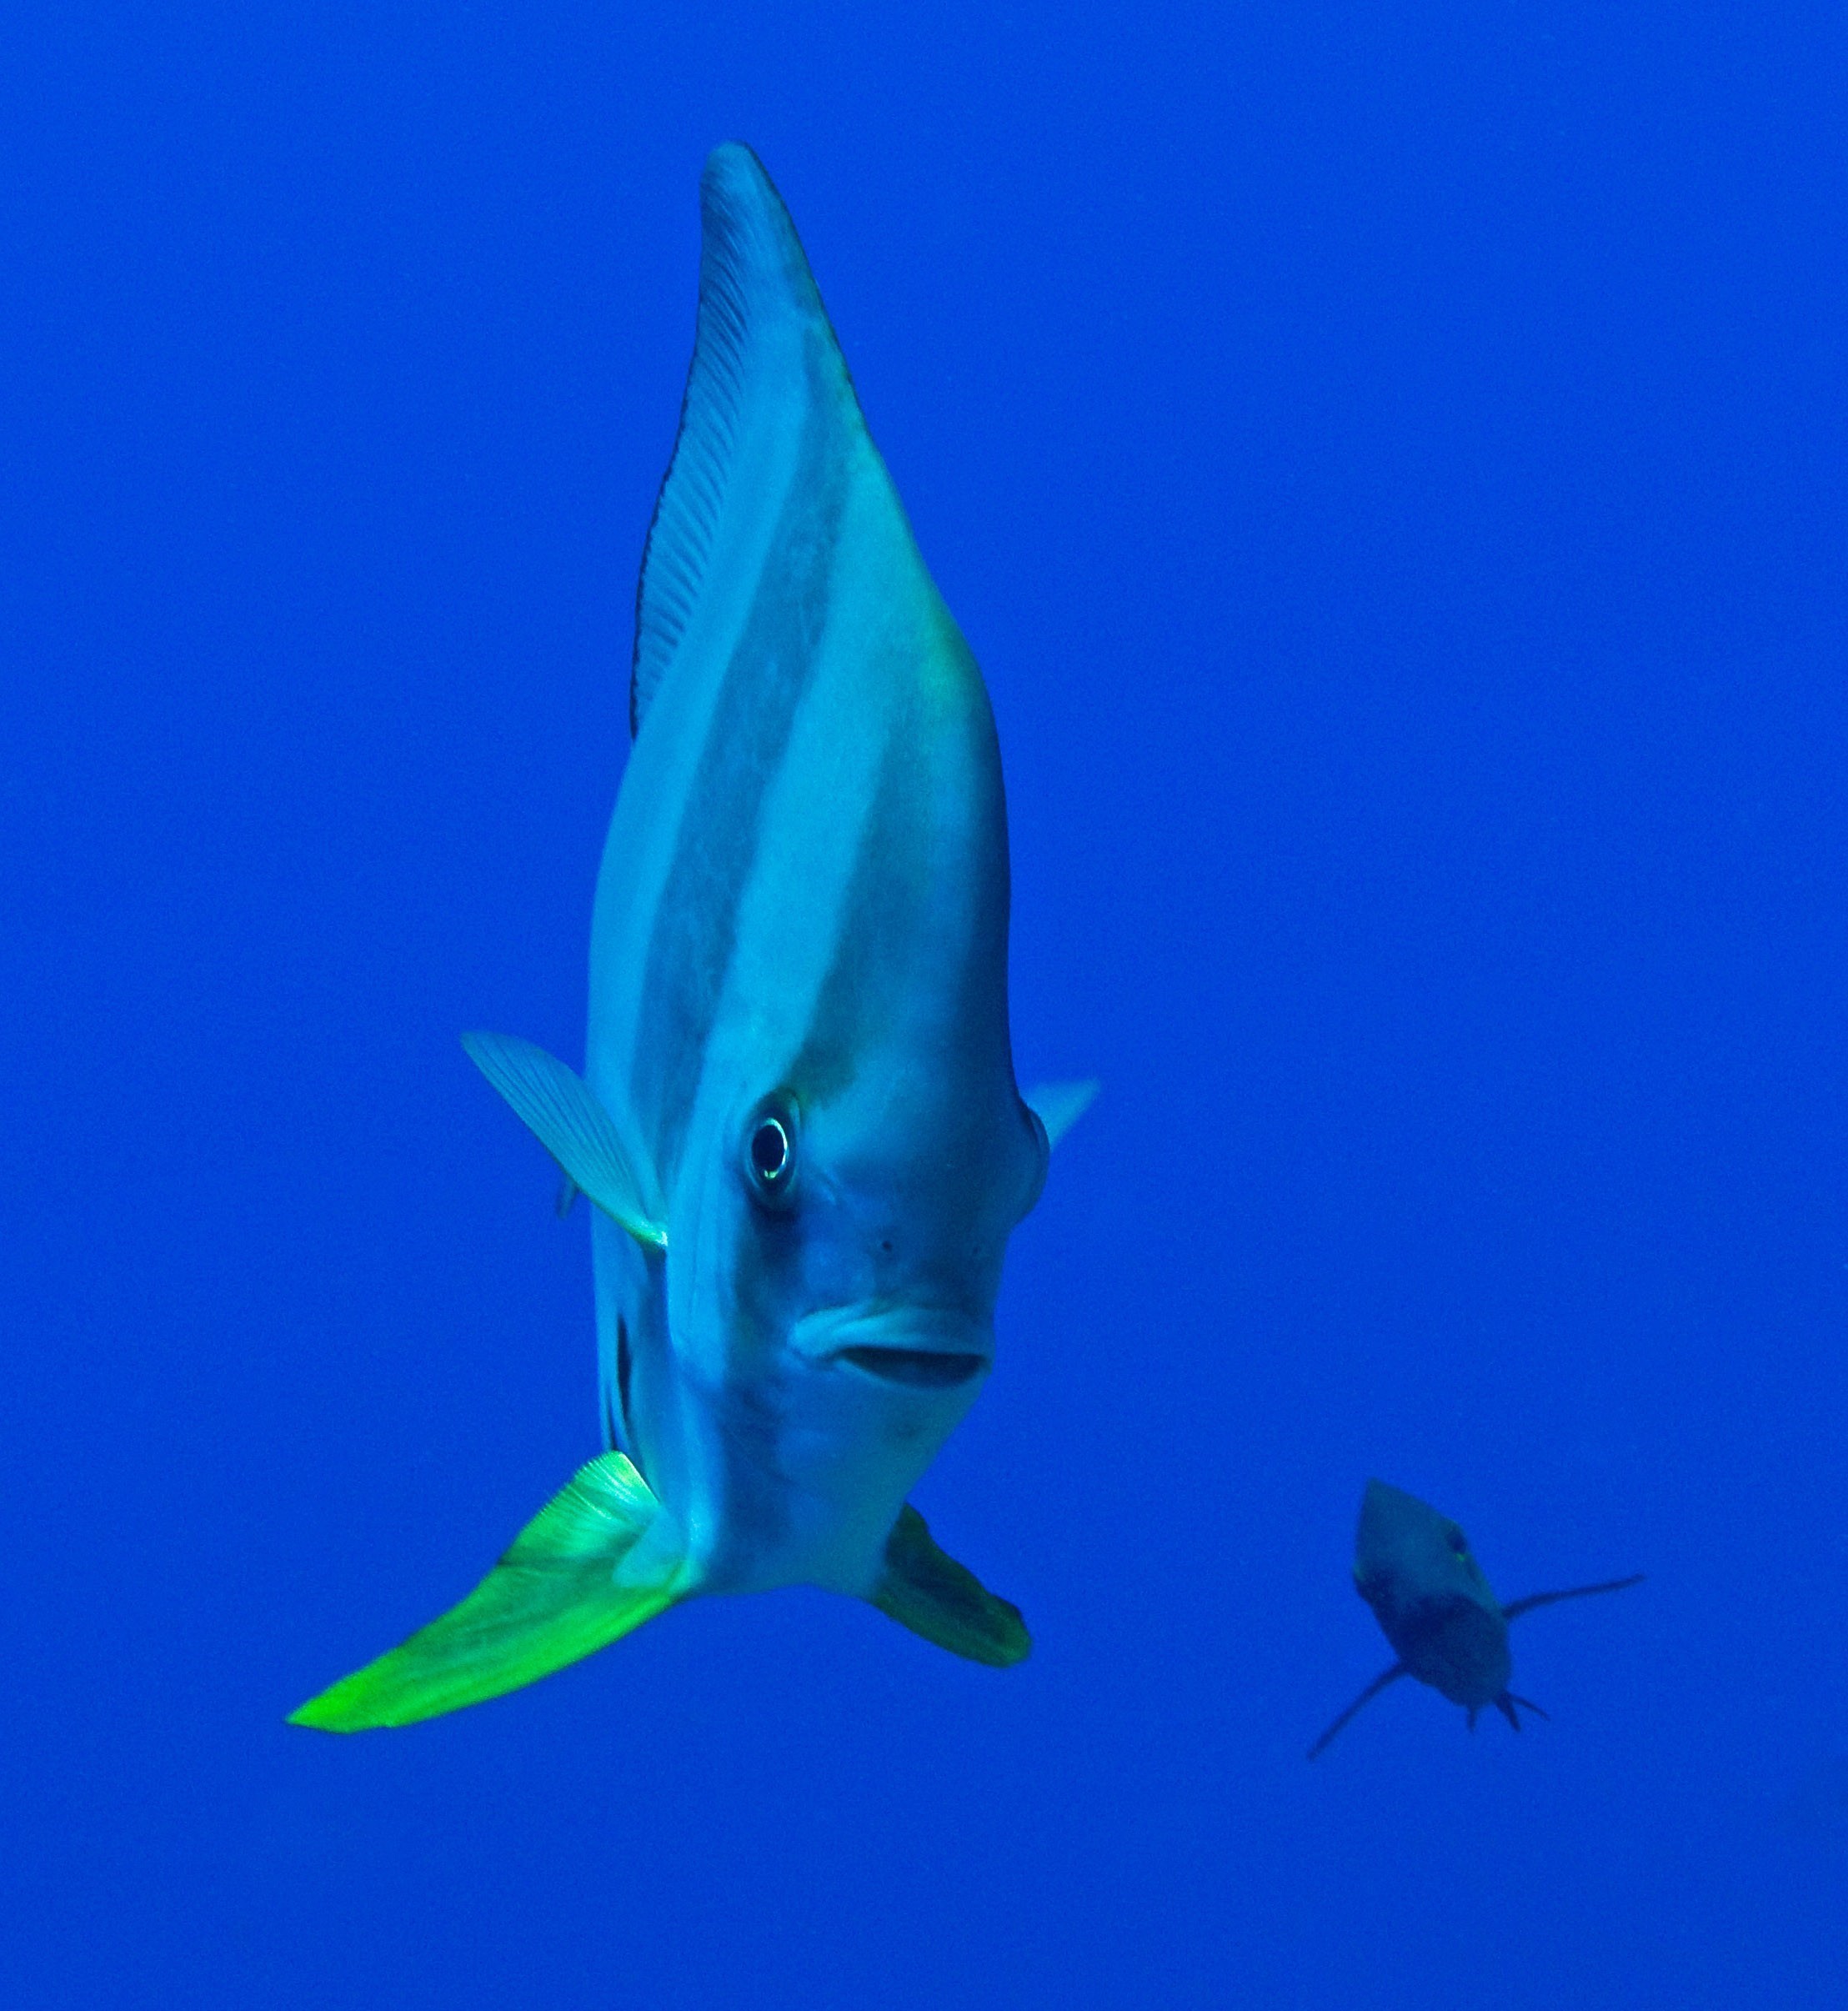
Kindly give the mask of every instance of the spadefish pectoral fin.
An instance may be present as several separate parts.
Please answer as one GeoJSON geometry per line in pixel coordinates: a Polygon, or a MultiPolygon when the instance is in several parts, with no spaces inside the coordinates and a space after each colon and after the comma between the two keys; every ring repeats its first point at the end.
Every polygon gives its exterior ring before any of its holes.
{"type": "Polygon", "coordinates": [[[1326,1749],[1338,1734],[1363,1708],[1390,1685],[1409,1672],[1402,1662],[1395,1662],[1371,1682],[1348,1707],[1329,1725],[1309,1750],[1307,1756],[1312,1761],[1326,1749]]]}
{"type": "Polygon", "coordinates": [[[1049,1146],[1055,1146],[1086,1111],[1098,1096],[1101,1085],[1095,1079],[1039,1084],[1026,1093],[1024,1100],[1039,1118],[1046,1133],[1049,1146]]]}
{"type": "MultiPolygon", "coordinates": [[[[559,1165],[572,1191],[581,1191],[641,1243],[664,1249],[667,1234],[644,1193],[635,1165],[608,1113],[576,1072],[536,1045],[513,1036],[473,1031],[462,1036],[463,1047],[482,1072],[559,1165]]],[[[569,1205],[561,1187],[561,1214],[569,1205]]]]}
{"type": "Polygon", "coordinates": [[[1008,1667],[1026,1658],[1032,1642],[1019,1609],[988,1592],[971,1572],[945,1554],[932,1539],[923,1517],[909,1504],[903,1509],[887,1542],[882,1575],[869,1602],[911,1631],[958,1655],[994,1667],[1008,1667]]]}
{"type": "Polygon", "coordinates": [[[290,1715],[291,1723],[335,1733],[403,1725],[446,1713],[523,1687],[611,1643],[687,1594],[679,1533],[629,1462],[619,1453],[605,1453],[586,1465],[520,1532],[495,1568],[463,1601],[395,1648],[322,1693],[290,1715]]]}

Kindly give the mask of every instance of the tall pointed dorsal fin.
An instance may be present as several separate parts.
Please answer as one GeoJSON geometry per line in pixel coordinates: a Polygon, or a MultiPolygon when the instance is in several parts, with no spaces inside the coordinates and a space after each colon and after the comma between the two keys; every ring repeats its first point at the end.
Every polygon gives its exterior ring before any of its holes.
{"type": "Polygon", "coordinates": [[[686,629],[723,531],[739,461],[747,455],[752,428],[798,414],[814,390],[809,374],[819,360],[850,399],[851,388],[800,243],[783,202],[756,155],[741,143],[727,143],[709,156],[701,180],[702,252],[696,337],[674,451],[657,500],[639,579],[630,701],[630,730],[636,734],[686,629]]]}

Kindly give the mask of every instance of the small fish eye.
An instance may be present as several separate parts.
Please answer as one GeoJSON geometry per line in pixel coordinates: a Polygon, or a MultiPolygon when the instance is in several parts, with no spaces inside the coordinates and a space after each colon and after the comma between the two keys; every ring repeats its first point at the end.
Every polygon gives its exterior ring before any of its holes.
{"type": "Polygon", "coordinates": [[[787,1171],[790,1155],[789,1136],[779,1119],[768,1116],[759,1122],[750,1136],[750,1157],[754,1171],[765,1184],[775,1184],[787,1171]]]}
{"type": "Polygon", "coordinates": [[[1467,1557],[1469,1548],[1467,1538],[1460,1530],[1455,1530],[1450,1532],[1447,1539],[1450,1547],[1460,1557],[1467,1557]]]}

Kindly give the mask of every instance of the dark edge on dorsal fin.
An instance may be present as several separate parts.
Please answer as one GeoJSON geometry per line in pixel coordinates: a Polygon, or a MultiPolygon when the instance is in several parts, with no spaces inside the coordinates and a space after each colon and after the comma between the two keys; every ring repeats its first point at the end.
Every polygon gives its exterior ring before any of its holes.
{"type": "Polygon", "coordinates": [[[1404,1662],[1395,1662],[1371,1682],[1348,1707],[1330,1724],[1310,1748],[1306,1757],[1312,1761],[1325,1750],[1338,1734],[1365,1706],[1391,1684],[1409,1672],[1404,1662]]]}
{"type": "Polygon", "coordinates": [[[1515,1619],[1537,1608],[1568,1600],[1599,1595],[1630,1587],[1644,1582],[1645,1574],[1639,1573],[1617,1580],[1605,1582],[1561,1590],[1530,1595],[1516,1600],[1501,1609],[1504,1621],[1510,1622],[1515,1619]]]}
{"type": "Polygon", "coordinates": [[[702,249],[695,344],[682,404],[674,449],[657,495],[638,579],[629,705],[631,735],[634,738],[684,632],[699,594],[725,496],[729,467],[748,392],[753,344],[778,304],[811,312],[826,324],[819,296],[786,208],[756,155],[741,143],[729,143],[713,150],[701,178],[702,249]]]}

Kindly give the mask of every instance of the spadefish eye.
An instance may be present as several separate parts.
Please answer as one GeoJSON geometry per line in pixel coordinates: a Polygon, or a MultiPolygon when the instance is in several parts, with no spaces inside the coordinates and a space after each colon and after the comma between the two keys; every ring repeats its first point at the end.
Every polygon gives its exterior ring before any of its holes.
{"type": "Polygon", "coordinates": [[[742,1139],[742,1166],[754,1198],[762,1206],[779,1210],[793,1205],[797,1176],[799,1121],[794,1100],[785,1092],[777,1092],[760,1101],[746,1121],[742,1139]]]}
{"type": "Polygon", "coordinates": [[[767,1116],[757,1125],[750,1139],[750,1156],[753,1170],[760,1181],[773,1186],[785,1176],[791,1155],[791,1142],[783,1123],[777,1117],[767,1116]]]}
{"type": "Polygon", "coordinates": [[[1462,1532],[1456,1530],[1450,1532],[1447,1539],[1450,1547],[1460,1557],[1467,1556],[1469,1547],[1467,1539],[1462,1532]]]}

